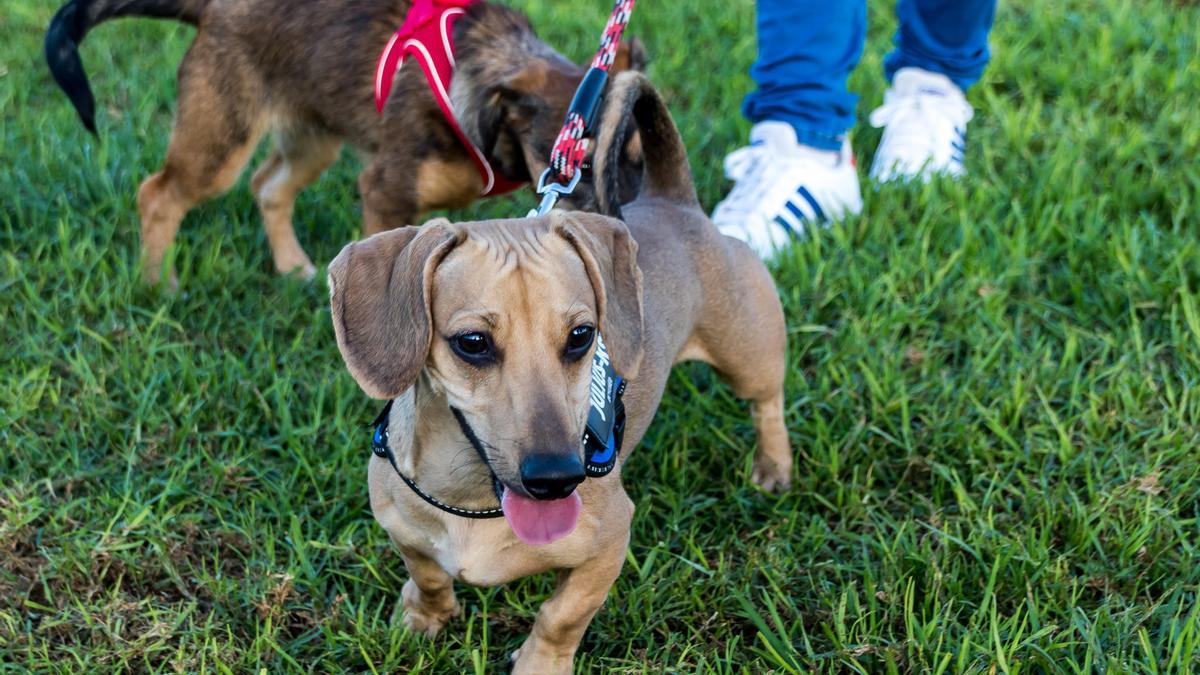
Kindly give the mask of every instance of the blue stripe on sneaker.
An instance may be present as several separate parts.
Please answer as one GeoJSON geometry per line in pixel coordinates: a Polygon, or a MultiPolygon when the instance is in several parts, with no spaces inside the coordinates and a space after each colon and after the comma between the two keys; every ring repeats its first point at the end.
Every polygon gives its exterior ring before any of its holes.
{"type": "Polygon", "coordinates": [[[954,151],[950,157],[951,161],[958,163],[960,165],[965,165],[966,139],[966,129],[956,127],[954,130],[958,138],[951,141],[951,146],[954,151]]]}
{"type": "Polygon", "coordinates": [[[794,203],[790,200],[784,203],[786,207],[800,224],[804,224],[808,219],[794,203]]]}
{"type": "Polygon", "coordinates": [[[815,216],[818,222],[822,222],[826,220],[826,216],[815,199],[811,194],[804,186],[800,186],[797,191],[808,203],[812,209],[815,216]]]}
{"type": "Polygon", "coordinates": [[[793,228],[782,216],[777,216],[772,220],[786,230],[786,233],[790,236],[796,236],[795,230],[793,228]]]}

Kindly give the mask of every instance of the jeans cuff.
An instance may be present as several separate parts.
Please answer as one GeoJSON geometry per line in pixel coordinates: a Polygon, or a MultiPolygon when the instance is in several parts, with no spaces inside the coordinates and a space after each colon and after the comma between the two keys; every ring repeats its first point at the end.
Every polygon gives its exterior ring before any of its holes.
{"type": "Polygon", "coordinates": [[[890,85],[896,72],[903,68],[912,67],[944,75],[949,79],[965,94],[981,77],[987,62],[987,51],[982,59],[969,63],[940,63],[933,60],[896,49],[884,58],[884,74],[890,85]]]}
{"type": "Polygon", "coordinates": [[[832,133],[826,130],[816,129],[798,120],[781,119],[793,127],[798,143],[822,150],[837,151],[841,149],[846,136],[846,132],[838,133],[832,133]]]}
{"type": "Polygon", "coordinates": [[[825,130],[814,128],[804,120],[776,114],[759,119],[751,119],[755,123],[770,121],[785,122],[791,126],[795,132],[797,143],[825,151],[836,151],[841,149],[846,136],[846,132],[834,133],[825,130]]]}

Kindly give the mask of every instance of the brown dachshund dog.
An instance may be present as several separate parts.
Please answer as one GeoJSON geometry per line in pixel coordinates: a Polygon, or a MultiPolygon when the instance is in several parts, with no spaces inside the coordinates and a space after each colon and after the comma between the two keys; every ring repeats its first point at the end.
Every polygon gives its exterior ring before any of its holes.
{"type": "MultiPolygon", "coordinates": [[[[362,151],[367,163],[359,178],[366,236],[415,222],[430,209],[462,207],[480,196],[484,184],[469,155],[446,122],[417,65],[398,70],[381,116],[374,104],[376,62],[392,34],[404,22],[412,0],[70,0],[55,16],[46,35],[45,51],[52,73],[71,99],[86,126],[94,132],[94,102],[77,49],[85,34],[100,22],[123,16],[173,18],[197,26],[197,33],[178,70],[179,106],[163,169],[143,181],[138,194],[142,241],[142,275],[149,284],[161,280],[165,253],[189,209],[233,186],[265,131],[274,131],[275,149],[251,181],[278,272],[313,276],[315,268],[296,238],[291,220],[295,196],[334,163],[344,142],[362,151]]],[[[522,183],[541,174],[569,103],[584,71],[537,38],[525,16],[482,0],[469,6],[452,28],[457,66],[449,95],[461,128],[499,174],[522,183]]],[[[644,55],[634,40],[623,45],[613,69],[641,68],[644,55]]],[[[575,203],[587,207],[587,186],[575,203]]]]}
{"type": "Polygon", "coordinates": [[[794,464],[784,418],[786,330],[780,301],[769,271],[744,243],[721,235],[699,206],[681,139],[660,97],[639,73],[623,73],[611,81],[594,157],[602,201],[624,218],[556,210],[537,218],[454,223],[444,219],[380,234],[347,246],[329,266],[332,318],[340,352],[351,374],[368,396],[393,401],[376,431],[376,457],[369,462],[368,483],[373,513],[400,551],[410,576],[400,596],[406,626],[432,636],[460,612],[453,581],[489,587],[548,570],[557,571],[558,588],[540,608],[530,634],[513,658],[515,673],[570,673],[580,640],[618,575],[626,556],[633,506],[621,484],[622,463],[605,476],[589,478],[582,433],[595,399],[595,363],[608,361],[627,382],[622,460],[636,448],[655,414],[673,364],[687,359],[707,362],[749,404],[758,438],[751,479],[768,491],[788,488],[794,464]],[[637,198],[623,206],[604,176],[619,163],[628,119],[634,118],[643,149],[644,170],[637,198]]]}

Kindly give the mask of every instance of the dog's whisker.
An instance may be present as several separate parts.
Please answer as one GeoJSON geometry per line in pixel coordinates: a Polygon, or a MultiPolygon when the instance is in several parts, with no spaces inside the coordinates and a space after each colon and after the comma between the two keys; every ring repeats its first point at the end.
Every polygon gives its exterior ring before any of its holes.
{"type": "Polygon", "coordinates": [[[474,449],[473,446],[467,445],[457,450],[451,458],[453,462],[458,462],[464,453],[468,455],[468,460],[481,461],[474,449]]]}
{"type": "MultiPolygon", "coordinates": [[[[461,473],[465,472],[470,473],[469,470],[478,468],[480,465],[487,467],[481,462],[476,460],[452,466],[448,472],[452,476],[456,476],[461,473]]],[[[482,474],[483,476],[484,472],[476,472],[482,474]]]]}

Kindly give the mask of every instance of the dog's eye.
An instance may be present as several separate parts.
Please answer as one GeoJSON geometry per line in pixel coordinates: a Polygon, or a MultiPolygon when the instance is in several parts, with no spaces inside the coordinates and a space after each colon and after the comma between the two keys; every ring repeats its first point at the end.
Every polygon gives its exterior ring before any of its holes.
{"type": "Polygon", "coordinates": [[[572,329],[568,337],[565,351],[565,355],[572,360],[582,357],[590,347],[594,338],[595,330],[593,326],[587,325],[581,325],[572,329]]]}
{"type": "Polygon", "coordinates": [[[451,337],[449,342],[452,349],[459,357],[468,362],[476,365],[480,365],[493,359],[493,346],[490,336],[485,333],[477,332],[468,332],[451,337]]]}

